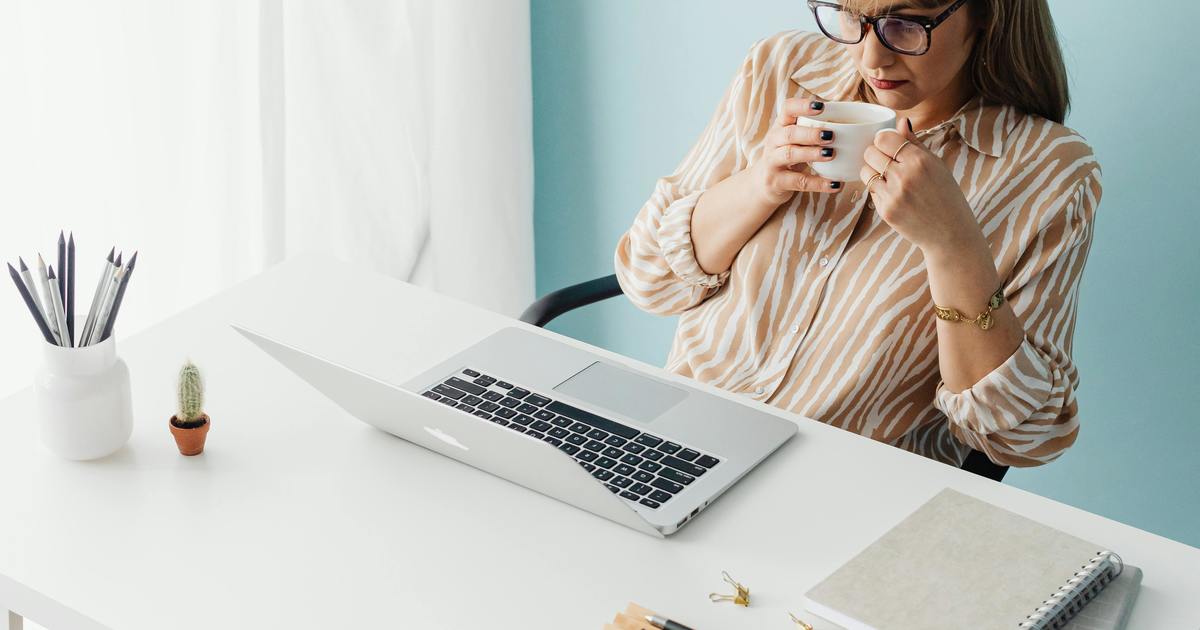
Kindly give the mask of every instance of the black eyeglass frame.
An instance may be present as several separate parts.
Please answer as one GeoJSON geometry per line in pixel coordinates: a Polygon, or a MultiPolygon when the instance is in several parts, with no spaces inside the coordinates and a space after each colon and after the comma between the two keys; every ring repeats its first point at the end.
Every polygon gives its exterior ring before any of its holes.
{"type": "Polygon", "coordinates": [[[831,39],[840,43],[849,44],[858,44],[865,38],[867,24],[869,24],[881,43],[890,50],[900,54],[919,56],[925,54],[932,45],[932,31],[969,0],[957,0],[940,14],[932,18],[918,16],[887,13],[873,16],[859,15],[860,35],[857,40],[849,41],[832,35],[821,22],[817,12],[819,7],[828,7],[837,9],[841,11],[848,11],[845,7],[839,3],[820,0],[808,0],[808,4],[813,13],[814,19],[822,33],[831,39]],[[876,24],[883,19],[901,20],[916,24],[924,29],[926,35],[924,48],[918,52],[900,50],[888,42],[885,37],[881,36],[876,24]]]}

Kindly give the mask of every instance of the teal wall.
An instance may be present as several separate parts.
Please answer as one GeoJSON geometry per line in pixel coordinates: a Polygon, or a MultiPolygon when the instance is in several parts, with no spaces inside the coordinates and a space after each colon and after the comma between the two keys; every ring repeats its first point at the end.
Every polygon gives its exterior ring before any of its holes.
{"type": "MultiPolygon", "coordinates": [[[[1113,0],[1053,0],[1052,5],[1071,73],[1074,108],[1068,123],[1090,140],[1103,167],[1105,191],[1083,286],[1075,349],[1083,380],[1079,394],[1083,427],[1077,444],[1059,460],[1042,468],[1009,471],[1007,483],[1200,547],[1200,386],[1196,362],[1200,359],[1200,128],[1200,90],[1195,72],[1200,46],[1183,25],[1200,24],[1200,6],[1187,1],[1161,1],[1130,19],[1130,3],[1113,0]]],[[[613,247],[651,191],[655,178],[671,171],[703,127],[750,44],[763,36],[790,28],[813,28],[803,0],[533,0],[532,23],[535,120],[537,281],[539,293],[611,272],[613,247]]],[[[612,300],[560,318],[552,329],[657,365],[664,363],[676,320],[643,314],[623,300],[612,300]]]]}

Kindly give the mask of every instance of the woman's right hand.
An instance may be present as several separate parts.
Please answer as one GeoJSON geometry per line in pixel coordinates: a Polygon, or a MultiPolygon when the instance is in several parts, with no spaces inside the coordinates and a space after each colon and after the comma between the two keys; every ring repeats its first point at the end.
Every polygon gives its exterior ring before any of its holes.
{"type": "Polygon", "coordinates": [[[759,160],[750,167],[752,181],[755,188],[760,191],[763,199],[772,208],[776,208],[790,199],[796,191],[834,192],[842,188],[842,183],[821,177],[805,167],[808,163],[833,160],[834,149],[827,146],[833,142],[833,131],[797,125],[797,117],[819,117],[825,107],[823,102],[805,98],[791,98],[784,101],[782,113],[776,119],[764,140],[764,149],[759,160]]]}

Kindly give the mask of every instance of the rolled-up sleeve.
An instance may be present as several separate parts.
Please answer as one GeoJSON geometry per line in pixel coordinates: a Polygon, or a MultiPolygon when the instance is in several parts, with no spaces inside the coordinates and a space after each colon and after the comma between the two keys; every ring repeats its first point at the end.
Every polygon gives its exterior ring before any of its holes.
{"type": "Polygon", "coordinates": [[[955,393],[939,382],[934,405],[949,418],[951,432],[958,440],[984,453],[997,464],[1016,466],[1036,466],[1056,459],[1076,440],[1079,428],[1076,392],[1080,378],[1071,356],[1080,282],[1091,241],[1094,217],[1101,193],[1099,170],[1093,163],[1085,176],[1061,193],[1050,196],[1057,209],[1020,258],[1006,286],[1007,301],[1025,328],[1025,337],[1014,354],[968,389],[955,393]]]}
{"type": "Polygon", "coordinates": [[[771,90],[753,77],[760,76],[770,57],[770,44],[765,40],[754,46],[731,83],[706,128],[674,173],[657,181],[652,195],[639,211],[632,226],[620,239],[614,257],[616,274],[625,295],[642,310],[661,315],[676,314],[696,306],[716,293],[728,277],[728,270],[718,274],[705,273],[696,258],[691,237],[691,219],[698,200],[705,190],[747,166],[746,148],[761,128],[747,120],[747,112],[771,90]]]}

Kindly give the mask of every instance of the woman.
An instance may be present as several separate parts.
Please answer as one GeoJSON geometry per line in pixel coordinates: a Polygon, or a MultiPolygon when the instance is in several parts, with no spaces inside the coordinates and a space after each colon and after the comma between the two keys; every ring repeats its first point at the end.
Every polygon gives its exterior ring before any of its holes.
{"type": "Polygon", "coordinates": [[[1062,125],[1068,104],[1065,72],[1046,0],[915,0],[892,2],[809,0],[823,33],[784,32],[754,45],[704,133],[675,172],[660,181],[615,252],[617,275],[625,294],[644,311],[681,315],[667,369],[958,466],[973,447],[1000,465],[1033,466],[1054,460],[1077,439],[1077,373],[1071,354],[1079,282],[1091,241],[1094,214],[1101,194],[1099,167],[1083,138],[1062,125]],[[820,116],[825,101],[876,102],[898,111],[897,129],[878,133],[858,182],[835,182],[816,176],[807,164],[832,158],[831,133],[794,125],[797,116],[820,116]]]}

